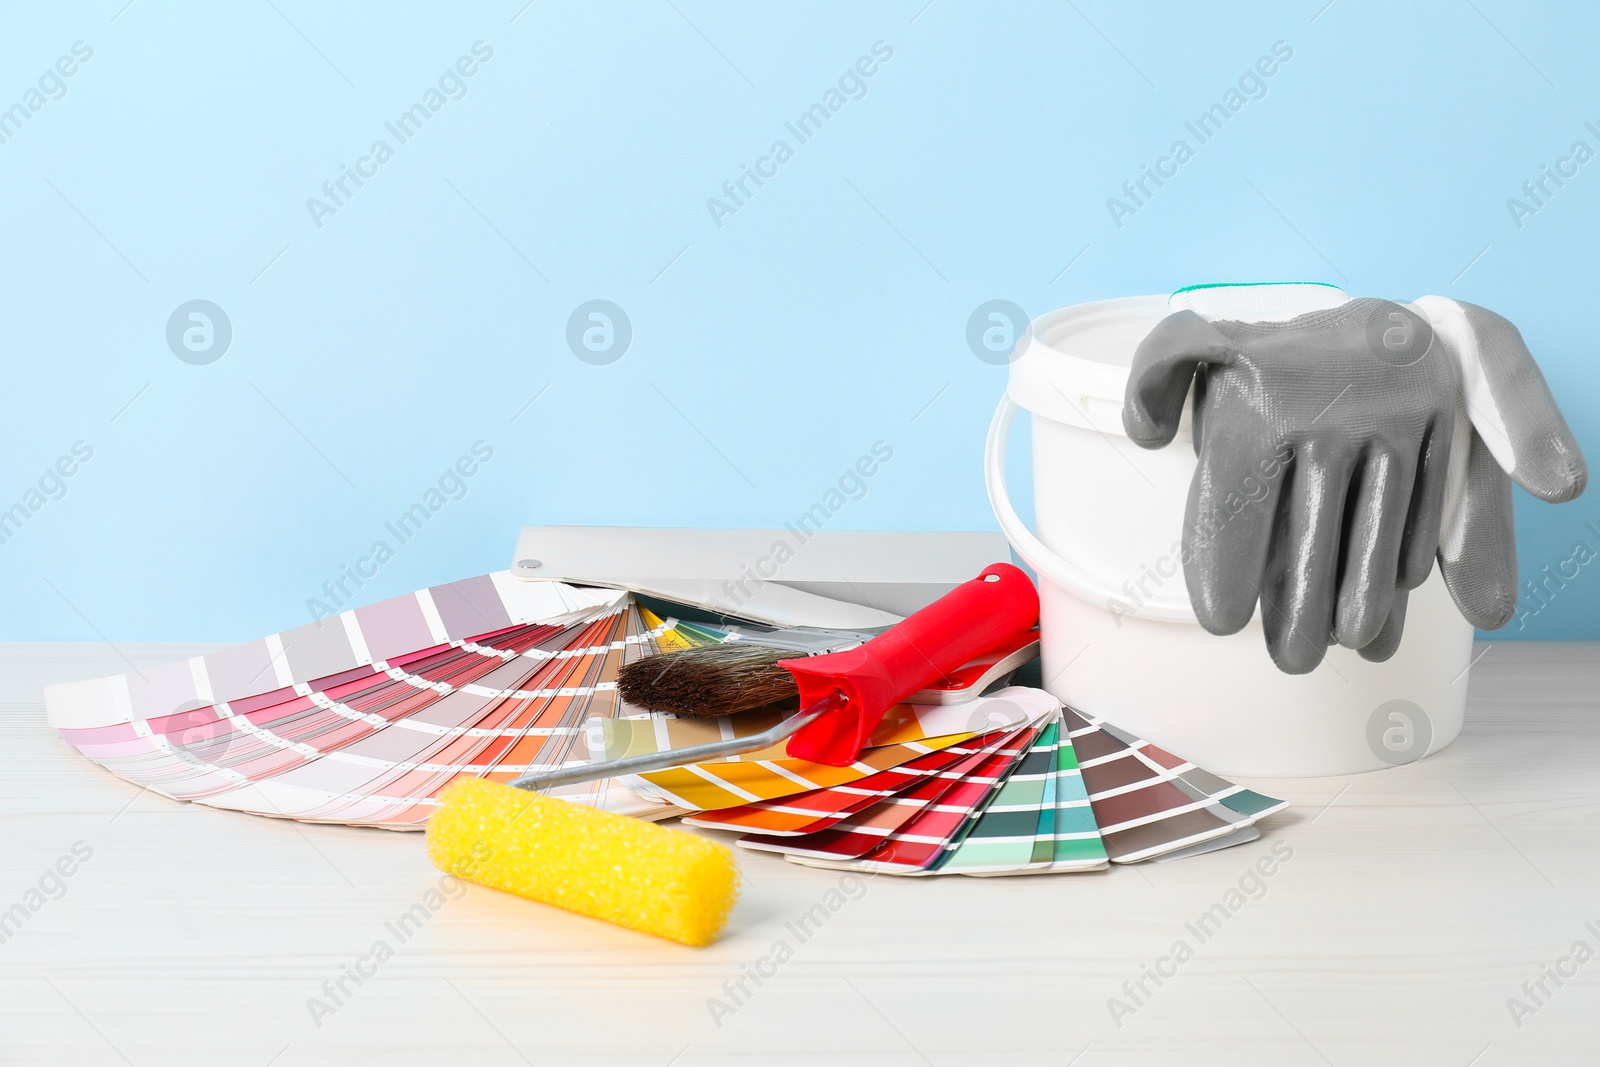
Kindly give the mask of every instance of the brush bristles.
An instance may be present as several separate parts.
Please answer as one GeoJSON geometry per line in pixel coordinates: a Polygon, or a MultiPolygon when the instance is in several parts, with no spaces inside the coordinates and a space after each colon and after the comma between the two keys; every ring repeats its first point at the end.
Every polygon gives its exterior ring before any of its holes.
{"type": "Polygon", "coordinates": [[[778,664],[780,660],[796,658],[797,652],[737,642],[683,649],[643,659],[621,667],[617,685],[623,699],[634,706],[699,717],[716,717],[763,707],[796,697],[797,687],[792,675],[778,664]]]}

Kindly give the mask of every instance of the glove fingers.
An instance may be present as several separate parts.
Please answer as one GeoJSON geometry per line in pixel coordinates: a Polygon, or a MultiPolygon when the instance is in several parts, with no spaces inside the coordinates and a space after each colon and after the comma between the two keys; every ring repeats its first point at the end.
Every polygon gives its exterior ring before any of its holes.
{"type": "Polygon", "coordinates": [[[1400,546],[1406,527],[1406,508],[1413,484],[1413,466],[1396,451],[1379,448],[1358,465],[1351,482],[1348,526],[1341,546],[1342,556],[1333,631],[1338,644],[1359,649],[1373,641],[1388,619],[1395,595],[1400,546]]]}
{"type": "Polygon", "coordinates": [[[1463,616],[1479,629],[1495,630],[1514,617],[1517,599],[1517,571],[1511,481],[1498,464],[1482,437],[1472,432],[1460,497],[1439,546],[1438,555],[1444,580],[1463,616]]]}
{"type": "Polygon", "coordinates": [[[1398,554],[1397,587],[1403,591],[1418,588],[1431,573],[1438,546],[1455,442],[1458,414],[1445,414],[1429,427],[1419,446],[1410,500],[1405,520],[1405,530],[1398,554]]]}
{"type": "Polygon", "coordinates": [[[1253,614],[1261,585],[1287,460],[1269,445],[1246,437],[1217,434],[1204,445],[1191,486],[1186,516],[1184,569],[1192,606],[1201,625],[1212,634],[1227,635],[1243,629],[1253,614]]]}
{"type": "Polygon", "coordinates": [[[1271,541],[1261,595],[1262,615],[1269,651],[1279,668],[1289,674],[1308,673],[1320,663],[1331,640],[1337,585],[1337,556],[1353,457],[1316,454],[1311,448],[1298,451],[1288,477],[1271,541]]]}
{"type": "Polygon", "coordinates": [[[1192,311],[1181,311],[1168,316],[1155,326],[1137,348],[1126,389],[1123,420],[1127,435],[1142,447],[1155,448],[1169,444],[1176,433],[1190,385],[1200,364],[1224,362],[1232,356],[1233,347],[1214,327],[1192,311]]]}
{"type": "Polygon", "coordinates": [[[1359,649],[1359,655],[1366,660],[1374,662],[1382,662],[1391,658],[1399,647],[1407,611],[1409,592],[1397,589],[1388,617],[1374,639],[1369,643],[1359,649]]]}
{"type": "Polygon", "coordinates": [[[1533,495],[1550,502],[1570,501],[1582,493],[1588,476],[1585,460],[1550,391],[1548,385],[1515,325],[1496,313],[1475,305],[1439,297],[1424,297],[1416,303],[1425,310],[1456,355],[1461,366],[1463,395],[1474,426],[1501,468],[1533,495]]]}

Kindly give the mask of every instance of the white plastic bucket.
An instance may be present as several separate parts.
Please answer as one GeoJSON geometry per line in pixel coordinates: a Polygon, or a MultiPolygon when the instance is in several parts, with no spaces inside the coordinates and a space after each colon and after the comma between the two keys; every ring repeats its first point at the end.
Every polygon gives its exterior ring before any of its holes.
{"type": "Polygon", "coordinates": [[[1337,645],[1314,672],[1296,676],[1280,673],[1267,654],[1259,613],[1242,632],[1222,638],[1202,630],[1191,609],[1178,554],[1188,490],[1196,462],[1186,418],[1173,445],[1152,452],[1125,437],[1120,411],[1135,346],[1168,311],[1167,297],[1135,297],[1077,305],[1038,318],[1011,366],[1008,388],[989,429],[985,473],[990,500],[1005,535],[1040,581],[1043,674],[1049,692],[1217,773],[1244,776],[1317,776],[1349,773],[1413,762],[1451,742],[1462,727],[1474,630],[1456,609],[1438,572],[1411,594],[1402,643],[1391,660],[1374,664],[1337,645]],[[1005,487],[1005,448],[1014,416],[1022,408],[1031,412],[1037,536],[1017,517],[1005,487]]]}

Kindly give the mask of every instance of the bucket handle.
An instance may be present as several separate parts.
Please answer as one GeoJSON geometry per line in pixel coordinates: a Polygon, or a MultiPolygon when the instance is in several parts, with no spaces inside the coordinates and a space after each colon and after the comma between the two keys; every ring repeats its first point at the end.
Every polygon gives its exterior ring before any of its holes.
{"type": "Polygon", "coordinates": [[[1153,597],[1135,606],[1120,585],[1064,559],[1039,540],[1018,515],[1009,498],[1005,478],[1006,451],[1012,425],[1020,408],[1007,393],[1002,397],[991,422],[986,443],[984,472],[988,498],[1002,531],[1019,557],[1039,575],[1080,599],[1101,609],[1116,608],[1122,615],[1157,621],[1196,624],[1197,619],[1185,598],[1153,597]]]}

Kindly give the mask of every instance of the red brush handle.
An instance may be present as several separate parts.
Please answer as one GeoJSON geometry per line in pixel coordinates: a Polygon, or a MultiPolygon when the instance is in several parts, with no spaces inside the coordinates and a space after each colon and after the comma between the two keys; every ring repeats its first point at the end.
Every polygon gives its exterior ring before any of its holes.
{"type": "Polygon", "coordinates": [[[1039,611],[1038,593],[1025,573],[1011,564],[998,563],[864,644],[846,651],[780,662],[796,679],[802,709],[838,690],[847,701],[801,729],[788,741],[787,755],[833,766],[847,766],[856,760],[889,707],[1006,640],[1034,627],[1039,611]]]}

